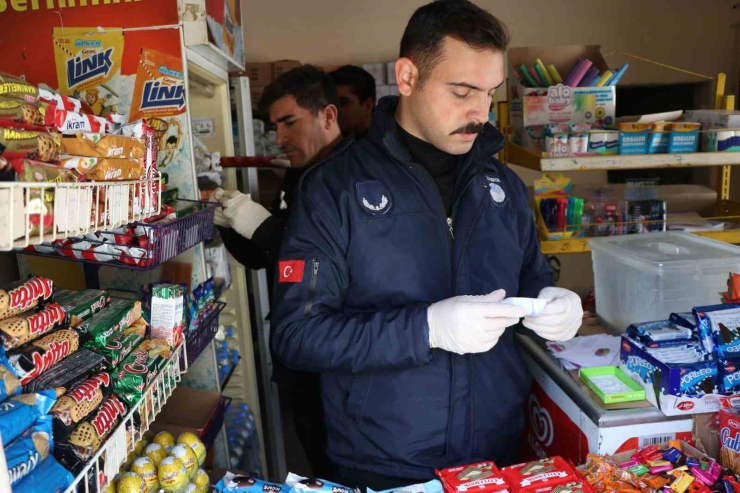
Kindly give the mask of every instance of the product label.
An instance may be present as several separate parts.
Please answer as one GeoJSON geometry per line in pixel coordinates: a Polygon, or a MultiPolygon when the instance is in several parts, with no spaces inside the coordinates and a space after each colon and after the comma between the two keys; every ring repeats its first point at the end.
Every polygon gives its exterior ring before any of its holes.
{"type": "Polygon", "coordinates": [[[38,350],[33,353],[32,358],[34,368],[21,379],[21,384],[25,385],[37,377],[45,372],[68,355],[70,350],[70,342],[65,340],[60,342],[53,342],[49,344],[48,350],[42,353],[38,350]]]}
{"type": "Polygon", "coordinates": [[[96,415],[91,421],[91,423],[95,429],[98,436],[102,437],[111,431],[118,418],[123,416],[126,412],[126,408],[118,399],[115,395],[113,395],[101,405],[96,415]]]}
{"type": "Polygon", "coordinates": [[[78,403],[93,401],[96,395],[96,391],[102,387],[108,387],[111,383],[111,376],[107,373],[100,373],[82,383],[71,392],[69,396],[78,403]]]}
{"type": "MultiPolygon", "coordinates": [[[[30,307],[32,303],[40,298],[47,299],[52,294],[52,281],[42,278],[34,278],[12,290],[8,293],[10,298],[10,309],[25,309],[30,307]]],[[[16,132],[10,131],[18,135],[18,139],[29,138],[22,136],[30,132],[16,132]]],[[[33,137],[38,136],[34,132],[33,137]]],[[[6,138],[9,138],[6,131],[6,138]]]]}
{"type": "Polygon", "coordinates": [[[65,312],[61,306],[55,303],[51,303],[41,311],[33,315],[26,320],[28,320],[30,333],[35,336],[42,334],[48,331],[58,323],[65,321],[65,312]]]}

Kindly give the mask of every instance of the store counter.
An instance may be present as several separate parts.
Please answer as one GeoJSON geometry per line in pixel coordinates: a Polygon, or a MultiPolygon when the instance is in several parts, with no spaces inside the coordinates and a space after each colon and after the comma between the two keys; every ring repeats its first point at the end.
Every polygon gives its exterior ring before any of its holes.
{"type": "Polygon", "coordinates": [[[693,419],[689,416],[667,417],[657,408],[646,402],[615,404],[605,404],[578,380],[578,371],[570,372],[562,368],[559,361],[550,354],[543,340],[529,332],[516,335],[523,359],[533,375],[534,381],[530,395],[526,403],[527,424],[523,438],[523,459],[543,458],[550,456],[562,456],[578,464],[584,463],[588,453],[611,454],[652,444],[664,443],[670,439],[690,441],[692,437],[693,419]]]}

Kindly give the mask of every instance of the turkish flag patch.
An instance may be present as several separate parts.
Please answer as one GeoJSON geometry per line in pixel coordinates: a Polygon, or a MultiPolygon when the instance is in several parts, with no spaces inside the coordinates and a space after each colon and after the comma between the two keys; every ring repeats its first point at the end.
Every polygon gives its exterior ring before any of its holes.
{"type": "Polygon", "coordinates": [[[279,283],[298,283],[302,281],[305,265],[305,260],[287,260],[279,262],[279,283]]]}

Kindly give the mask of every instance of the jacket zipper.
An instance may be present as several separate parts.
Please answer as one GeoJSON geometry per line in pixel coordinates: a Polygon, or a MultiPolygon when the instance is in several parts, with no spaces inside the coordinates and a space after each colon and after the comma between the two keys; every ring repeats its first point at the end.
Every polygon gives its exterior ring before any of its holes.
{"type": "Polygon", "coordinates": [[[304,313],[304,317],[308,317],[312,308],[317,281],[318,272],[320,263],[320,259],[317,257],[312,257],[312,268],[311,281],[310,279],[308,298],[305,306],[304,313]]]}
{"type": "Polygon", "coordinates": [[[420,166],[423,172],[428,178],[436,192],[438,196],[442,214],[446,221],[446,224],[450,234],[451,239],[454,239],[454,235],[453,222],[452,217],[448,217],[444,206],[444,202],[433,178],[429,172],[422,166],[420,166]]]}

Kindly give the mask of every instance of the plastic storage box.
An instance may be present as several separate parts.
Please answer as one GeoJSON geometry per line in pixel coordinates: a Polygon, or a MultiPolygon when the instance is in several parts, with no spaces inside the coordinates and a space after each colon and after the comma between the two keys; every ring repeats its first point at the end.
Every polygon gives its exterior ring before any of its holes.
{"type": "Polygon", "coordinates": [[[630,324],[634,323],[668,319],[672,312],[686,312],[697,306],[716,304],[720,302],[720,292],[725,291],[729,272],[740,273],[740,247],[686,233],[650,233],[592,239],[588,244],[592,251],[595,285],[596,311],[604,323],[620,333],[624,332],[630,324]]]}

